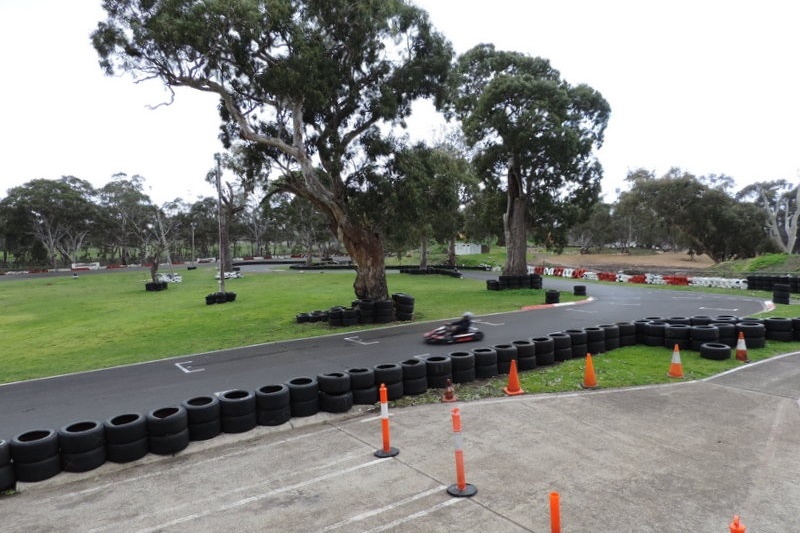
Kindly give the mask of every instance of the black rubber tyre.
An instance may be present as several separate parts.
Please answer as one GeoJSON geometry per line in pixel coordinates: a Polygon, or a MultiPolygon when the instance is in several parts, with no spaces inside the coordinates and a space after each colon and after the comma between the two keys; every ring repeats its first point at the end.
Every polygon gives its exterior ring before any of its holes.
{"type": "Polygon", "coordinates": [[[394,383],[389,383],[385,384],[387,391],[387,399],[390,401],[396,400],[402,398],[404,394],[403,382],[402,380],[394,383]]]}
{"type": "Polygon", "coordinates": [[[710,323],[731,323],[735,324],[742,321],[739,317],[731,315],[719,315],[712,317],[710,323]]]}
{"type": "Polygon", "coordinates": [[[11,451],[9,442],[3,439],[0,439],[0,468],[10,463],[11,459],[11,451]]]}
{"type": "Polygon", "coordinates": [[[497,361],[499,366],[506,363],[510,363],[511,360],[517,358],[517,347],[512,344],[500,344],[493,347],[497,354],[497,361]]]}
{"type": "Polygon", "coordinates": [[[403,394],[407,396],[412,395],[417,395],[425,393],[427,391],[428,387],[427,375],[422,375],[424,376],[408,379],[404,379],[403,384],[403,394]]]}
{"type": "MultiPolygon", "coordinates": [[[[587,353],[594,355],[598,355],[606,352],[605,341],[597,341],[593,342],[587,342],[587,353]]],[[[657,340],[662,341],[664,340],[660,337],[656,337],[657,340]]],[[[583,357],[585,357],[585,353],[583,357]]]]}
{"type": "Polygon", "coordinates": [[[414,310],[414,305],[405,305],[401,304],[397,303],[399,304],[395,304],[395,312],[398,313],[413,314],[414,310]]]}
{"type": "Polygon", "coordinates": [[[547,290],[545,294],[545,304],[551,304],[560,303],[560,291],[556,290],[547,290]]]}
{"type": "Polygon", "coordinates": [[[190,423],[188,426],[190,441],[199,441],[208,440],[217,436],[222,432],[222,422],[220,418],[217,418],[212,420],[195,424],[190,423]]]}
{"type": "Polygon", "coordinates": [[[251,430],[257,426],[257,412],[255,410],[241,415],[231,416],[222,416],[220,419],[222,433],[233,434],[243,433],[251,430]]]}
{"type": "MultiPolygon", "coordinates": [[[[664,336],[659,336],[645,335],[643,344],[646,346],[652,346],[650,347],[659,346],[663,346],[664,340],[664,336]]],[[[604,346],[602,351],[605,351],[604,346]]]]}
{"type": "Polygon", "coordinates": [[[474,365],[472,368],[461,370],[456,371],[455,369],[453,372],[452,383],[466,383],[474,381],[476,378],[476,371],[474,365]]]}
{"type": "Polygon", "coordinates": [[[347,371],[350,376],[351,388],[352,390],[363,389],[375,386],[374,370],[370,368],[352,368],[347,370],[347,371]]]}
{"type": "Polygon", "coordinates": [[[34,430],[23,433],[13,438],[10,442],[11,457],[14,463],[36,463],[58,455],[59,451],[58,434],[53,430],[48,429],[44,430],[34,430]]]}
{"type": "MultiPolygon", "coordinates": [[[[692,341],[685,339],[672,339],[665,337],[664,342],[664,347],[669,349],[673,349],[677,345],[680,350],[692,349],[692,341]]],[[[698,342],[703,343],[700,341],[695,341],[698,342]]]]}
{"type": "Polygon", "coordinates": [[[155,435],[151,434],[148,438],[148,444],[150,452],[157,455],[170,455],[178,452],[186,448],[190,442],[188,426],[175,433],[160,435],[155,435]]]}
{"type": "Polygon", "coordinates": [[[605,351],[607,352],[619,348],[621,344],[620,341],[619,337],[613,337],[605,340],[605,351]]]}
{"type": "Polygon", "coordinates": [[[620,335],[619,325],[614,324],[603,324],[599,326],[604,332],[604,338],[607,344],[609,340],[618,340],[620,335]]]}
{"type": "Polygon", "coordinates": [[[793,331],[776,331],[766,330],[765,340],[770,340],[782,342],[792,342],[793,338],[793,331]]]}
{"type": "Polygon", "coordinates": [[[698,325],[708,325],[715,321],[711,316],[703,315],[697,315],[690,317],[690,320],[689,324],[693,326],[698,325]]]}
{"type": "Polygon", "coordinates": [[[427,377],[428,387],[430,389],[443,389],[447,387],[448,381],[452,383],[452,374],[438,375],[430,375],[430,373],[427,377]]]}
{"type": "Polygon", "coordinates": [[[413,321],[414,316],[413,313],[406,313],[400,312],[398,311],[395,315],[397,321],[400,321],[404,322],[413,321]]]}
{"type": "Polygon", "coordinates": [[[571,345],[569,348],[563,348],[555,349],[553,353],[554,361],[562,362],[571,359],[573,354],[571,345]]]}
{"type": "Polygon", "coordinates": [[[553,341],[553,350],[559,350],[569,348],[571,348],[571,338],[568,334],[561,332],[555,332],[548,335],[553,341]]]}
{"type": "Polygon", "coordinates": [[[105,432],[105,439],[107,444],[124,444],[136,441],[146,437],[147,433],[146,419],[141,413],[127,413],[126,414],[118,415],[108,419],[103,424],[105,432]]]}
{"type": "Polygon", "coordinates": [[[97,468],[106,462],[106,446],[103,445],[96,448],[77,453],[61,453],[62,470],[68,472],[86,472],[97,468]]]}
{"type": "Polygon", "coordinates": [[[16,478],[13,465],[9,463],[2,466],[0,466],[0,491],[16,490],[16,478]]]}
{"type": "Polygon", "coordinates": [[[318,384],[315,378],[309,377],[298,377],[289,380],[286,384],[290,392],[290,403],[317,401],[319,392],[318,384]]]}
{"type": "Polygon", "coordinates": [[[473,353],[469,352],[451,352],[449,355],[451,359],[451,366],[455,380],[455,374],[461,371],[474,370],[475,364],[475,358],[473,353]]]}
{"type": "Polygon", "coordinates": [[[221,410],[219,397],[210,395],[208,396],[200,396],[188,399],[181,402],[181,406],[186,410],[188,425],[200,424],[219,419],[221,415],[221,410]]]}
{"type": "Polygon", "coordinates": [[[380,385],[381,383],[386,384],[387,388],[391,384],[402,382],[403,376],[403,371],[402,366],[398,363],[385,363],[377,365],[373,368],[375,376],[375,381],[376,385],[380,385]]]}
{"type": "Polygon", "coordinates": [[[417,380],[426,378],[427,372],[426,364],[424,360],[417,358],[410,358],[400,363],[402,368],[402,378],[404,383],[413,380],[417,380]]]}
{"type": "Polygon", "coordinates": [[[627,336],[635,336],[637,331],[636,324],[632,322],[617,322],[616,324],[619,330],[620,337],[627,336]]]}
{"type": "Polygon", "coordinates": [[[290,408],[292,417],[307,417],[319,413],[319,401],[318,397],[313,399],[300,401],[292,401],[290,404],[290,408]]]}
{"type": "Polygon", "coordinates": [[[719,339],[728,338],[732,338],[736,340],[737,336],[735,323],[726,323],[716,323],[710,324],[717,328],[718,332],[719,339]]]}
{"type": "Polygon", "coordinates": [[[475,361],[476,367],[481,366],[497,366],[497,355],[496,351],[492,348],[478,348],[471,350],[475,356],[475,361]]]}
{"type": "Polygon", "coordinates": [[[748,320],[737,323],[737,337],[739,332],[743,332],[746,340],[748,341],[748,347],[750,339],[764,338],[766,334],[766,329],[763,323],[748,320]]]}
{"type": "Polygon", "coordinates": [[[655,337],[660,337],[663,341],[665,329],[667,325],[666,322],[660,321],[651,321],[644,325],[644,332],[646,336],[655,337]]]}
{"type": "Polygon", "coordinates": [[[516,340],[511,342],[512,346],[516,347],[516,352],[517,358],[522,358],[535,356],[535,347],[533,343],[528,340],[516,340]]]}
{"type": "Polygon", "coordinates": [[[320,394],[320,410],[331,413],[343,413],[349,411],[353,405],[353,394],[348,390],[348,392],[333,394],[322,392],[320,394]]]}
{"type": "Polygon", "coordinates": [[[403,293],[393,293],[391,299],[399,304],[413,306],[415,302],[415,298],[413,296],[403,293]]]}
{"type": "Polygon", "coordinates": [[[288,387],[284,384],[265,385],[255,391],[256,401],[256,410],[274,410],[288,408],[290,401],[290,393],[288,387]]]}
{"type": "Polygon", "coordinates": [[[171,406],[157,409],[150,411],[146,416],[148,434],[151,438],[179,434],[188,427],[188,418],[186,410],[182,407],[178,406],[171,406]]]}
{"type": "Polygon", "coordinates": [[[363,405],[372,405],[379,401],[377,386],[373,385],[373,386],[352,390],[354,404],[363,405]]]}
{"type": "MultiPolygon", "coordinates": [[[[300,313],[296,314],[296,322],[299,323],[306,323],[310,322],[310,315],[307,313],[300,313]]],[[[216,297],[215,300],[216,302],[216,297]]]]}
{"type": "Polygon", "coordinates": [[[717,328],[710,325],[699,325],[690,327],[690,334],[689,338],[693,341],[715,342],[719,337],[719,332],[717,328]]]}
{"type": "Polygon", "coordinates": [[[584,285],[575,285],[573,288],[573,295],[580,296],[584,296],[587,294],[586,291],[586,286],[584,285]]]}
{"type": "Polygon", "coordinates": [[[772,331],[791,332],[793,331],[793,324],[791,318],[779,317],[769,317],[764,320],[765,329],[768,332],[772,331]]]}
{"type": "MultiPolygon", "coordinates": [[[[535,369],[537,366],[537,356],[533,356],[520,358],[517,359],[517,371],[525,371],[535,369]]],[[[510,371],[510,364],[509,369],[510,371]]],[[[477,370],[476,375],[477,377],[477,370]]]]}
{"type": "Polygon", "coordinates": [[[28,462],[13,462],[14,472],[17,481],[26,482],[39,482],[53,477],[61,472],[61,457],[57,454],[36,461],[28,462]]]}
{"type": "Polygon", "coordinates": [[[487,365],[480,365],[476,366],[475,370],[477,379],[486,379],[494,377],[499,375],[497,364],[489,364],[487,365]]]}
{"type": "Polygon", "coordinates": [[[531,339],[531,340],[535,347],[535,352],[537,357],[541,354],[553,353],[555,349],[555,341],[553,337],[549,336],[545,337],[538,337],[531,339]]]}
{"type": "Polygon", "coordinates": [[[712,342],[705,343],[700,346],[700,357],[712,360],[724,360],[730,358],[732,350],[729,346],[720,343],[712,342]]]}
{"type": "Polygon", "coordinates": [[[220,418],[225,418],[242,417],[255,412],[256,408],[256,399],[253,391],[236,389],[219,394],[220,406],[220,418]]]}
{"type": "Polygon", "coordinates": [[[62,454],[79,454],[101,448],[105,446],[105,431],[102,422],[91,420],[73,423],[59,429],[58,434],[59,446],[62,454]]]}
{"type": "Polygon", "coordinates": [[[588,352],[588,343],[582,344],[572,344],[571,349],[571,358],[581,358],[585,357],[588,352]]]}
{"type": "Polygon", "coordinates": [[[636,335],[621,335],[620,338],[620,346],[633,346],[637,344],[638,340],[636,335]]]}
{"type": "Polygon", "coordinates": [[[586,343],[605,342],[605,332],[599,327],[588,327],[583,330],[586,334],[586,343]]]}
{"type": "Polygon", "coordinates": [[[331,373],[319,374],[317,378],[320,393],[333,394],[331,395],[343,394],[349,391],[351,387],[350,376],[347,372],[329,372],[331,373]]]}
{"type": "Polygon", "coordinates": [[[588,341],[588,337],[586,331],[582,329],[568,329],[563,332],[570,336],[570,342],[571,346],[578,345],[585,345],[588,341]]]}
{"type": "Polygon", "coordinates": [[[687,341],[690,339],[691,327],[687,324],[668,324],[665,329],[665,343],[669,341],[675,342],[682,341],[687,341]]]}
{"type": "Polygon", "coordinates": [[[149,453],[148,437],[144,437],[127,443],[107,443],[106,448],[106,457],[107,461],[118,463],[128,463],[140,459],[149,453]]]}
{"type": "Polygon", "coordinates": [[[451,377],[452,371],[452,362],[449,356],[438,355],[429,357],[426,360],[427,377],[436,376],[446,376],[451,377]]]}
{"type": "Polygon", "coordinates": [[[691,325],[691,317],[683,317],[677,316],[675,317],[667,317],[666,321],[668,325],[691,325]]]}
{"type": "Polygon", "coordinates": [[[257,420],[259,425],[266,426],[275,426],[283,424],[287,422],[291,419],[291,408],[288,403],[286,406],[277,408],[258,410],[257,413],[257,420]]]}

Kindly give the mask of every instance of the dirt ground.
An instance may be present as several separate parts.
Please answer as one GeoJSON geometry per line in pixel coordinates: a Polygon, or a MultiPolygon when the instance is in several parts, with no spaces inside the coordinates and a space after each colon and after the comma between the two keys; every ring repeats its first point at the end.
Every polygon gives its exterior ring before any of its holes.
{"type": "Polygon", "coordinates": [[[646,255],[615,253],[609,254],[590,254],[568,253],[560,255],[555,255],[543,253],[534,253],[534,264],[543,264],[553,266],[563,266],[613,272],[635,270],[635,271],[670,272],[676,273],[701,270],[712,266],[716,264],[706,255],[691,257],[685,252],[666,252],[646,255]]]}

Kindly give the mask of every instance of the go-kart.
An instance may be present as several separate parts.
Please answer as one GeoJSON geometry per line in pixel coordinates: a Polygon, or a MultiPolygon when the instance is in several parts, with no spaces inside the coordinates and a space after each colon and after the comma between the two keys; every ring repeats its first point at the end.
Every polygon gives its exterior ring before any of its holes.
{"type": "Polygon", "coordinates": [[[454,334],[446,324],[435,329],[424,334],[425,342],[431,344],[448,344],[477,341],[483,339],[484,333],[473,326],[466,332],[454,334]]]}

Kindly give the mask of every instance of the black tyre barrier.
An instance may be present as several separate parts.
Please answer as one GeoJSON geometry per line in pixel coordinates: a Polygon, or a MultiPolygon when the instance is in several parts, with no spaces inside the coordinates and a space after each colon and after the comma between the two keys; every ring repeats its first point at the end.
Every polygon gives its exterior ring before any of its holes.
{"type": "Polygon", "coordinates": [[[452,381],[453,377],[452,372],[452,362],[450,356],[430,356],[426,360],[428,387],[431,388],[441,389],[447,387],[447,380],[452,381]]]}
{"type": "Polygon", "coordinates": [[[544,366],[553,364],[555,362],[554,343],[553,337],[542,337],[532,338],[531,341],[535,347],[536,358],[537,366],[544,366]]]}
{"type": "Polygon", "coordinates": [[[580,357],[585,357],[586,353],[590,353],[593,355],[601,354],[606,352],[605,331],[599,327],[588,327],[583,329],[585,330],[587,337],[587,342],[586,344],[587,352],[580,357]]]}
{"type": "MultiPolygon", "coordinates": [[[[553,340],[553,350],[571,348],[571,336],[563,332],[554,332],[547,335],[553,340]]],[[[536,345],[537,349],[540,346],[536,345]]]]}
{"type": "Polygon", "coordinates": [[[644,339],[644,344],[647,346],[664,346],[664,334],[667,323],[663,321],[652,321],[652,320],[643,325],[645,334],[644,339]]]}
{"type": "Polygon", "coordinates": [[[403,293],[394,293],[391,297],[393,301],[398,304],[412,306],[415,304],[415,299],[413,296],[403,293]]]}
{"type": "Polygon", "coordinates": [[[586,344],[588,341],[588,335],[584,329],[568,329],[563,332],[570,336],[570,345],[582,344],[586,344]]]}
{"type": "Polygon", "coordinates": [[[105,433],[104,437],[107,445],[112,444],[125,444],[139,440],[147,436],[147,429],[145,417],[141,414],[137,413],[127,413],[108,418],[103,424],[105,433]]]}
{"type": "Polygon", "coordinates": [[[690,339],[694,341],[716,341],[719,336],[719,330],[715,327],[709,324],[707,325],[690,326],[690,339]]]}
{"type": "Polygon", "coordinates": [[[722,322],[720,323],[711,323],[711,325],[717,328],[719,334],[718,337],[718,342],[725,344],[735,349],[738,340],[737,336],[735,323],[727,322],[722,322]]]}
{"type": "Polygon", "coordinates": [[[553,304],[560,303],[560,292],[556,290],[548,290],[545,294],[545,304],[553,304]]]}
{"type": "Polygon", "coordinates": [[[257,413],[255,409],[247,413],[239,415],[232,415],[228,416],[222,415],[220,419],[221,425],[221,429],[223,433],[233,434],[242,433],[249,431],[256,427],[257,423],[257,413]]]}
{"type": "Polygon", "coordinates": [[[148,443],[150,452],[157,455],[171,455],[183,450],[187,447],[190,441],[189,431],[188,427],[179,431],[172,433],[160,435],[156,435],[150,434],[148,438],[148,443]]]}
{"type": "Polygon", "coordinates": [[[0,467],[0,491],[7,491],[16,489],[16,477],[14,472],[14,468],[12,464],[8,463],[0,467]]]}
{"type": "Polygon", "coordinates": [[[351,368],[346,371],[350,375],[351,387],[352,390],[363,389],[375,386],[375,381],[374,370],[370,368],[351,368]]]}
{"type": "Polygon", "coordinates": [[[290,403],[294,404],[294,403],[314,401],[318,401],[319,388],[316,379],[311,377],[297,377],[289,380],[286,384],[290,392],[290,403]]]}
{"type": "Polygon", "coordinates": [[[471,350],[475,356],[476,366],[489,366],[497,364],[497,353],[494,348],[486,347],[482,347],[471,350]]]}
{"type": "Polygon", "coordinates": [[[691,325],[691,317],[686,317],[677,316],[675,317],[670,317],[666,318],[665,322],[669,325],[691,325]]]}
{"type": "Polygon", "coordinates": [[[727,345],[715,342],[709,342],[701,344],[700,348],[700,357],[713,360],[724,360],[730,358],[731,356],[732,349],[727,345]]]}
{"type": "Polygon", "coordinates": [[[665,329],[664,342],[664,346],[671,349],[677,344],[680,350],[685,350],[690,348],[690,336],[691,326],[688,324],[680,323],[678,324],[668,324],[665,329]]]}
{"type": "Polygon", "coordinates": [[[512,344],[500,344],[493,347],[497,355],[497,366],[499,374],[507,374],[510,372],[511,360],[517,358],[517,347],[512,344]]]}
{"type": "Polygon", "coordinates": [[[290,394],[289,389],[285,384],[264,385],[255,391],[256,401],[256,411],[277,410],[288,407],[290,403],[290,394]]]}
{"type": "Polygon", "coordinates": [[[587,292],[586,291],[586,286],[584,285],[575,285],[573,288],[573,295],[578,296],[586,296],[587,292]]]}
{"type": "Polygon", "coordinates": [[[486,379],[494,377],[499,375],[497,364],[492,365],[479,365],[475,367],[476,375],[476,379],[486,379]]]}
{"type": "Polygon", "coordinates": [[[712,317],[711,322],[712,323],[730,322],[735,324],[742,321],[739,317],[730,315],[719,315],[712,317]]]}
{"type": "Polygon", "coordinates": [[[571,354],[570,358],[580,358],[585,357],[587,353],[589,353],[588,343],[573,343],[571,346],[571,354]]]}
{"type": "Polygon", "coordinates": [[[707,325],[712,323],[716,321],[713,317],[706,315],[696,315],[691,317],[690,316],[690,321],[689,325],[695,326],[696,325],[707,325]]]}
{"type": "Polygon", "coordinates": [[[218,396],[197,396],[181,402],[181,406],[187,411],[187,421],[188,425],[193,425],[206,423],[220,418],[221,414],[220,402],[218,396]]]}
{"type": "Polygon", "coordinates": [[[791,318],[775,317],[771,317],[764,320],[765,330],[765,338],[768,340],[773,340],[785,342],[791,342],[793,339],[793,321],[791,318]]]}
{"type": "Polygon", "coordinates": [[[188,427],[188,416],[186,411],[183,407],[177,406],[171,406],[157,409],[150,411],[146,416],[148,435],[151,437],[157,437],[178,434],[188,427]]]}
{"type": "Polygon", "coordinates": [[[498,281],[496,280],[487,280],[486,282],[486,286],[487,290],[491,290],[496,291],[500,290],[500,286],[498,281]]]}
{"type": "Polygon", "coordinates": [[[328,322],[330,326],[343,326],[342,320],[343,316],[343,307],[332,307],[328,312],[328,322]]]}
{"type": "Polygon", "coordinates": [[[747,320],[736,324],[737,332],[737,337],[739,332],[743,333],[748,346],[750,348],[750,341],[761,338],[765,338],[766,332],[766,328],[763,323],[747,320]]]}
{"type": "Polygon", "coordinates": [[[515,340],[510,343],[516,348],[516,354],[517,358],[524,358],[531,357],[535,356],[535,347],[531,341],[527,340],[515,340]]]}
{"type": "Polygon", "coordinates": [[[106,446],[104,444],[93,449],[76,453],[61,453],[62,470],[68,472],[86,472],[102,466],[106,461],[106,446]]]}
{"type": "Polygon", "coordinates": [[[401,362],[402,374],[402,379],[404,383],[414,380],[417,380],[422,378],[426,378],[427,374],[426,364],[424,360],[417,358],[411,358],[401,362]]]}
{"type": "Polygon", "coordinates": [[[34,463],[48,459],[59,454],[58,436],[56,431],[49,429],[40,429],[26,432],[14,437],[10,442],[11,459],[15,463],[34,463]]]}
{"type": "Polygon", "coordinates": [[[305,400],[297,400],[299,401],[292,400],[290,403],[290,411],[292,417],[306,417],[314,415],[319,412],[319,397],[314,397],[316,398],[305,400]]]}
{"type": "Polygon", "coordinates": [[[222,418],[216,418],[205,422],[193,423],[190,422],[187,427],[189,434],[190,441],[201,441],[213,438],[222,433],[222,418]]]}
{"type": "Polygon", "coordinates": [[[473,368],[463,370],[453,371],[453,378],[452,382],[460,384],[461,383],[467,383],[476,380],[476,372],[475,367],[471,367],[473,368]]]}
{"type": "MultiPolygon", "coordinates": [[[[581,329],[568,329],[563,332],[570,336],[570,345],[571,345],[569,358],[577,358],[584,357],[588,351],[588,336],[585,330],[581,329]]],[[[554,354],[556,361],[562,361],[567,359],[558,359],[561,357],[565,357],[565,352],[558,351],[560,352],[554,354]]]]}
{"type": "Polygon", "coordinates": [[[328,373],[317,375],[317,379],[319,391],[328,394],[342,394],[351,390],[350,375],[345,372],[332,372],[328,373]]]}
{"type": "Polygon", "coordinates": [[[262,426],[275,426],[283,424],[287,422],[291,419],[291,406],[288,404],[282,407],[257,410],[257,423],[262,426]]]}
{"type": "Polygon", "coordinates": [[[4,467],[11,462],[11,451],[9,442],[3,439],[0,439],[0,467],[4,467]]]}
{"type": "Polygon", "coordinates": [[[794,340],[800,340],[800,317],[797,317],[792,319],[793,327],[793,336],[794,340]]]}
{"type": "Polygon", "coordinates": [[[60,450],[62,454],[79,454],[100,448],[104,448],[106,442],[104,426],[98,421],[90,420],[84,421],[76,422],[63,427],[58,430],[58,439],[60,450]]]}
{"type": "Polygon", "coordinates": [[[451,361],[451,367],[453,372],[473,369],[475,366],[475,355],[471,352],[456,351],[449,354],[451,361]]]}
{"type": "Polygon", "coordinates": [[[15,477],[17,481],[28,482],[39,482],[50,478],[61,472],[61,457],[57,454],[37,461],[25,462],[14,460],[13,464],[15,477]]]}
{"type": "Polygon", "coordinates": [[[385,363],[373,366],[375,383],[379,385],[380,384],[390,385],[395,383],[402,382],[403,378],[403,369],[400,363],[385,363]]]}
{"type": "Polygon", "coordinates": [[[530,282],[530,289],[541,290],[543,285],[542,286],[543,281],[541,275],[534,273],[529,276],[530,282]]]}
{"type": "Polygon", "coordinates": [[[107,443],[106,448],[106,460],[117,463],[128,463],[140,459],[149,453],[149,441],[148,437],[144,437],[127,443],[107,443]]]}
{"type": "MultiPolygon", "coordinates": [[[[554,362],[562,362],[573,358],[573,350],[571,345],[569,348],[554,349],[553,355],[554,359],[554,362]]],[[[586,344],[582,346],[587,346],[586,344]]]]}
{"type": "Polygon", "coordinates": [[[415,378],[405,379],[403,381],[403,393],[405,396],[412,395],[417,395],[425,393],[427,391],[428,387],[427,375],[423,375],[423,376],[415,378]]]}
{"type": "Polygon", "coordinates": [[[379,399],[378,387],[375,385],[371,385],[373,386],[352,390],[354,403],[360,405],[371,405],[376,403],[379,399]]]}
{"type": "Polygon", "coordinates": [[[349,411],[353,406],[353,393],[349,390],[343,393],[332,393],[320,392],[320,410],[332,413],[341,413],[349,411]]]}
{"type": "Polygon", "coordinates": [[[647,336],[645,332],[645,326],[651,321],[643,319],[641,319],[633,322],[636,329],[636,340],[637,338],[636,344],[644,344],[645,340],[647,336]]]}
{"type": "Polygon", "coordinates": [[[395,317],[397,321],[412,321],[414,316],[413,313],[405,313],[398,311],[395,313],[395,317]]]}

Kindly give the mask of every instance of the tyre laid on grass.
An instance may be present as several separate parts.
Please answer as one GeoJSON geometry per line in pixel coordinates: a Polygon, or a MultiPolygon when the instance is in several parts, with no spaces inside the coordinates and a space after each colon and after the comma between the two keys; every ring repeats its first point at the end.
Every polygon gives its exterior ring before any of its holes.
{"type": "Polygon", "coordinates": [[[791,342],[793,339],[793,324],[791,318],[775,317],[771,317],[764,320],[765,330],[765,339],[786,342],[791,342]]]}
{"type": "Polygon", "coordinates": [[[727,345],[734,349],[738,341],[735,323],[729,322],[724,322],[716,323],[717,322],[709,324],[717,328],[719,334],[717,342],[727,345]]]}
{"type": "Polygon", "coordinates": [[[739,333],[743,333],[747,348],[763,348],[766,344],[766,338],[765,340],[766,331],[765,324],[755,321],[748,320],[737,323],[737,338],[739,333]]]}
{"type": "Polygon", "coordinates": [[[621,347],[629,346],[633,346],[637,344],[636,324],[632,322],[617,322],[616,324],[619,329],[619,341],[621,347]]]}
{"type": "Polygon", "coordinates": [[[516,349],[517,370],[522,371],[531,370],[537,367],[536,349],[534,344],[529,340],[516,340],[511,343],[516,349]]]}
{"type": "Polygon", "coordinates": [[[453,374],[452,383],[465,383],[474,381],[476,377],[475,364],[475,358],[473,353],[469,352],[451,352],[449,355],[451,359],[452,374],[453,374]]]}
{"type": "Polygon", "coordinates": [[[677,324],[668,324],[665,329],[664,346],[671,349],[677,344],[680,350],[687,350],[690,346],[690,338],[691,326],[688,324],[679,323],[677,324]]]}
{"type": "MultiPolygon", "coordinates": [[[[583,329],[585,330],[587,337],[587,353],[594,355],[600,354],[606,352],[605,337],[605,331],[599,327],[588,327],[583,329]]],[[[582,357],[585,357],[586,353],[584,353],[582,357]]]]}
{"type": "Polygon", "coordinates": [[[13,438],[9,443],[11,458],[14,469],[14,475],[17,481],[28,482],[38,482],[54,476],[61,471],[61,462],[60,458],[57,432],[50,429],[40,429],[25,432],[13,438]]]}
{"type": "Polygon", "coordinates": [[[513,344],[499,344],[492,347],[496,351],[497,357],[497,366],[499,374],[507,374],[509,373],[512,360],[517,358],[517,347],[513,344]]]}
{"type": "Polygon", "coordinates": [[[701,344],[700,348],[700,357],[712,360],[724,360],[730,358],[732,350],[730,347],[724,344],[716,342],[709,342],[701,344]]]}
{"type": "Polygon", "coordinates": [[[497,354],[493,348],[485,347],[471,350],[475,356],[476,368],[476,378],[484,379],[493,377],[498,375],[497,354]]]}
{"type": "Polygon", "coordinates": [[[598,326],[603,330],[605,335],[604,339],[606,351],[610,351],[616,349],[620,347],[620,333],[619,326],[615,324],[602,324],[598,326]]]}
{"type": "Polygon", "coordinates": [[[535,347],[537,366],[541,367],[542,366],[552,365],[555,361],[555,343],[554,338],[550,336],[540,337],[532,338],[531,341],[535,347]]]}

